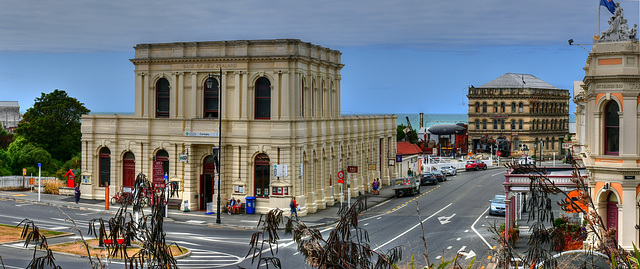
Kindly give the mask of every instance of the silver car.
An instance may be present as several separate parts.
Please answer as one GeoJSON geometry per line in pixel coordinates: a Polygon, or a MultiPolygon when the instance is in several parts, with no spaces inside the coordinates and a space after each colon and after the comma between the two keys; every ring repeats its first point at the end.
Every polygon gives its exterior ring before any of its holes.
{"type": "Polygon", "coordinates": [[[450,176],[455,176],[457,173],[457,169],[451,165],[447,165],[440,168],[443,174],[450,176]]]}

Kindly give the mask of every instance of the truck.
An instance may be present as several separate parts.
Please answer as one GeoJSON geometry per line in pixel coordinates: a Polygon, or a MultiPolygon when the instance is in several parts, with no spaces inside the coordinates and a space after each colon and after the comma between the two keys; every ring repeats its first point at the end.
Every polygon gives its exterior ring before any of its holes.
{"type": "Polygon", "coordinates": [[[400,178],[392,179],[393,189],[395,192],[396,197],[400,197],[402,195],[414,195],[420,193],[420,177],[404,177],[400,178]]]}

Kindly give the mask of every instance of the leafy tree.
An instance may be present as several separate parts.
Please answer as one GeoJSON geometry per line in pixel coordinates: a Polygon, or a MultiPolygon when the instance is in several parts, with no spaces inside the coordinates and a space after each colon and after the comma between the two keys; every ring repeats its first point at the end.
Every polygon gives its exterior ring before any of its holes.
{"type": "Polygon", "coordinates": [[[418,137],[416,129],[412,129],[408,130],[406,125],[402,124],[401,124],[397,126],[397,141],[409,141],[409,142],[414,144],[418,141],[418,137]],[[407,133],[404,133],[406,129],[407,133]]]}
{"type": "Polygon", "coordinates": [[[0,128],[0,149],[6,149],[11,142],[12,140],[13,135],[4,129],[0,128]]]}
{"type": "Polygon", "coordinates": [[[6,150],[0,149],[0,176],[8,176],[12,175],[10,167],[11,163],[11,159],[9,155],[6,150]]]}
{"type": "Polygon", "coordinates": [[[49,152],[53,158],[62,161],[68,160],[81,150],[81,125],[80,118],[82,114],[86,114],[90,112],[83,104],[73,97],[69,97],[65,91],[57,89],[48,94],[42,93],[41,97],[35,99],[34,106],[28,109],[24,115],[16,130],[17,133],[25,137],[27,141],[31,142],[49,152]]]}

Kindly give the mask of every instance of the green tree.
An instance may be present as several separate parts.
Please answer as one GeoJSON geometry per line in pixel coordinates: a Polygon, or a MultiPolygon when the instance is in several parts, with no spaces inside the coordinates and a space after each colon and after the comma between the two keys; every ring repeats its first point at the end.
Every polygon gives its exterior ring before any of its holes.
{"type": "Polygon", "coordinates": [[[415,144],[418,140],[417,130],[413,129],[409,130],[406,125],[402,124],[401,124],[397,126],[397,141],[408,141],[411,143],[415,144]],[[404,132],[407,131],[407,133],[404,132]]]}
{"type": "Polygon", "coordinates": [[[86,114],[90,112],[83,104],[73,97],[69,97],[65,91],[57,89],[48,94],[42,93],[41,97],[35,99],[34,106],[28,109],[24,115],[16,130],[17,133],[25,137],[27,141],[45,150],[50,153],[52,158],[64,162],[70,159],[81,150],[81,124],[80,119],[82,114],[86,114]]]}

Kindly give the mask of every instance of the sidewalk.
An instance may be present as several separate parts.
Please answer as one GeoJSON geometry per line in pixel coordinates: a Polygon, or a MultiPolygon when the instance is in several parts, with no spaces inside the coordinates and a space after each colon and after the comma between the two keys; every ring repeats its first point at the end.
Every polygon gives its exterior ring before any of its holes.
{"type": "MultiPolygon", "coordinates": [[[[80,199],[80,203],[76,204],[73,196],[45,194],[41,192],[39,201],[37,192],[23,191],[0,191],[0,200],[7,200],[18,201],[42,205],[99,212],[107,214],[115,214],[120,207],[119,205],[109,205],[109,210],[105,210],[105,200],[100,200],[80,199]]],[[[215,227],[228,227],[246,229],[256,229],[261,215],[259,214],[245,214],[227,215],[225,208],[220,216],[220,224],[216,223],[217,214],[206,215],[204,211],[192,211],[186,212],[176,209],[168,209],[168,217],[164,220],[190,224],[205,225],[215,227]]],[[[339,220],[338,212],[340,205],[339,200],[335,205],[308,215],[298,218],[309,227],[321,227],[331,225],[339,220]]],[[[394,192],[391,186],[384,186],[380,191],[380,195],[365,194],[367,197],[366,203],[368,209],[394,197],[394,192]]],[[[285,208],[285,215],[289,216],[290,208],[285,208]]],[[[150,209],[146,207],[145,214],[150,213],[150,209]]],[[[358,198],[351,198],[352,203],[358,198]]],[[[346,198],[344,204],[347,205],[346,198]]]]}

